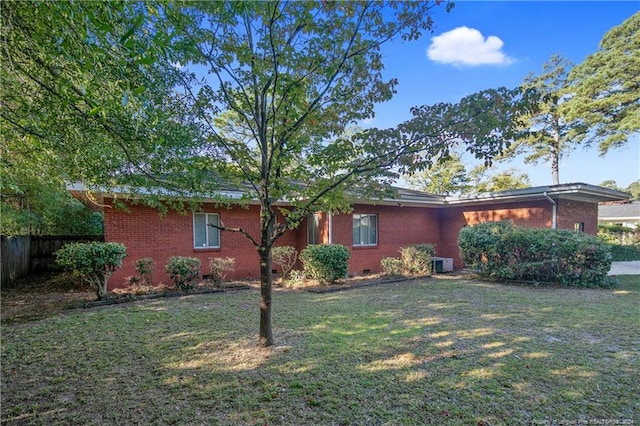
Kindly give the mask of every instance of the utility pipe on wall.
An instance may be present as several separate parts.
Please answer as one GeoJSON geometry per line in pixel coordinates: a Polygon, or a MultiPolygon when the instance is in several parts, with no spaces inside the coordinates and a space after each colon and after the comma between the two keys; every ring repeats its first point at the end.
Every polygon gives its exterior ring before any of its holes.
{"type": "Polygon", "coordinates": [[[557,204],[555,200],[549,196],[547,192],[544,192],[543,195],[552,205],[552,229],[557,229],[557,204]]]}

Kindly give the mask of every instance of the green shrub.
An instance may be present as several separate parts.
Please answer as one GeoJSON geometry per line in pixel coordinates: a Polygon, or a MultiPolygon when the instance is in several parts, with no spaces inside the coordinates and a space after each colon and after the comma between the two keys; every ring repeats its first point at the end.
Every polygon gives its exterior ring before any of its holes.
{"type": "Polygon", "coordinates": [[[291,246],[280,246],[272,248],[272,261],[282,269],[281,284],[284,284],[287,280],[288,275],[294,266],[297,260],[298,254],[297,250],[291,246]]]}
{"type": "Polygon", "coordinates": [[[170,258],[165,268],[171,279],[174,283],[177,289],[184,291],[192,288],[194,284],[200,276],[200,271],[201,261],[197,258],[175,256],[170,258]]]}
{"type": "Polygon", "coordinates": [[[226,258],[209,258],[210,274],[211,279],[216,286],[220,286],[225,280],[228,273],[234,269],[235,263],[235,259],[228,257],[226,258]]]}
{"type": "Polygon", "coordinates": [[[405,274],[414,275],[426,276],[431,275],[432,269],[432,258],[435,254],[434,246],[429,244],[418,244],[400,248],[401,258],[405,274]]]}
{"type": "Polygon", "coordinates": [[[107,282],[109,277],[117,268],[121,267],[123,261],[126,256],[126,249],[124,245],[117,243],[90,242],[88,243],[73,243],[67,244],[56,252],[56,262],[66,270],[70,270],[79,275],[84,279],[89,282],[96,291],[98,301],[101,300],[107,295],[107,282]]]}
{"type": "Polygon", "coordinates": [[[311,279],[315,279],[323,283],[333,283],[339,279],[343,278],[347,275],[348,264],[347,262],[350,256],[350,252],[345,246],[337,244],[321,244],[317,245],[309,245],[301,252],[300,258],[303,263],[304,270],[304,274],[311,279]]]}
{"type": "Polygon", "coordinates": [[[463,228],[460,232],[458,242],[462,259],[467,265],[477,269],[482,276],[506,279],[540,282],[552,282],[580,286],[608,285],[609,281],[606,277],[611,265],[611,254],[608,246],[593,236],[568,230],[536,229],[514,227],[510,222],[483,223],[472,227],[463,228]]]}
{"type": "Polygon", "coordinates": [[[385,275],[394,276],[402,276],[404,272],[404,267],[402,259],[390,257],[386,257],[381,260],[381,267],[385,275]]]}
{"type": "Polygon", "coordinates": [[[634,245],[630,245],[610,244],[609,248],[611,252],[613,262],[614,261],[631,261],[640,260],[640,247],[634,245]]]}
{"type": "Polygon", "coordinates": [[[138,259],[135,264],[135,268],[140,277],[140,282],[145,285],[153,285],[154,262],[152,258],[148,257],[143,257],[145,258],[138,259]]]}

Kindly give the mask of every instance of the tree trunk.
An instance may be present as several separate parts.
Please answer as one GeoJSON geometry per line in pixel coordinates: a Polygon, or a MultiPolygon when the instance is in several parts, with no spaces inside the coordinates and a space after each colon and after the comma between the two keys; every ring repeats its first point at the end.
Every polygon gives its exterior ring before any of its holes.
{"type": "Polygon", "coordinates": [[[101,277],[96,277],[91,280],[93,283],[95,287],[97,299],[99,301],[105,299],[107,292],[107,283],[108,277],[103,278],[101,277]]]}
{"type": "Polygon", "coordinates": [[[262,347],[268,347],[274,345],[271,320],[272,285],[271,262],[271,247],[260,247],[259,251],[260,261],[260,275],[261,291],[260,314],[259,339],[259,345],[262,347]]]}
{"type": "Polygon", "coordinates": [[[261,235],[260,246],[258,249],[260,264],[260,287],[261,291],[260,314],[259,337],[259,346],[264,347],[268,347],[274,345],[271,319],[272,285],[273,280],[271,271],[272,263],[271,252],[273,241],[272,242],[273,228],[273,214],[268,207],[263,207],[261,214],[261,235]]]}
{"type": "Polygon", "coordinates": [[[556,185],[560,184],[559,177],[559,164],[561,152],[560,149],[560,123],[556,118],[553,137],[554,143],[552,150],[552,176],[553,184],[556,185]]]}
{"type": "Polygon", "coordinates": [[[552,176],[553,184],[557,186],[560,182],[559,181],[559,159],[557,155],[554,155],[552,159],[552,176]]]}

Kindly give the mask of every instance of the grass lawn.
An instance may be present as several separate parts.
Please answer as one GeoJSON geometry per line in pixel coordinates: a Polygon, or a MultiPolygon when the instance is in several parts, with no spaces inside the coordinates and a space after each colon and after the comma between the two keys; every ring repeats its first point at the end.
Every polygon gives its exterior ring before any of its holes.
{"type": "Polygon", "coordinates": [[[621,276],[615,290],[588,289],[534,288],[442,278],[382,285],[335,293],[315,294],[299,291],[279,291],[274,294],[274,335],[278,346],[271,350],[257,349],[258,292],[254,290],[149,301],[83,311],[71,311],[39,321],[2,325],[2,424],[349,424],[580,424],[588,419],[593,424],[638,424],[640,420],[640,284],[638,277],[621,276]]]}

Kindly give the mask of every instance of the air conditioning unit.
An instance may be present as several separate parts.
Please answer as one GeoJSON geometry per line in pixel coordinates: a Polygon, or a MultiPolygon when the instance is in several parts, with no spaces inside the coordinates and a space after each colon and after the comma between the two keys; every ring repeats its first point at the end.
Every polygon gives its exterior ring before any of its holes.
{"type": "Polygon", "coordinates": [[[453,272],[453,258],[436,257],[432,257],[432,267],[433,273],[453,272]]]}

